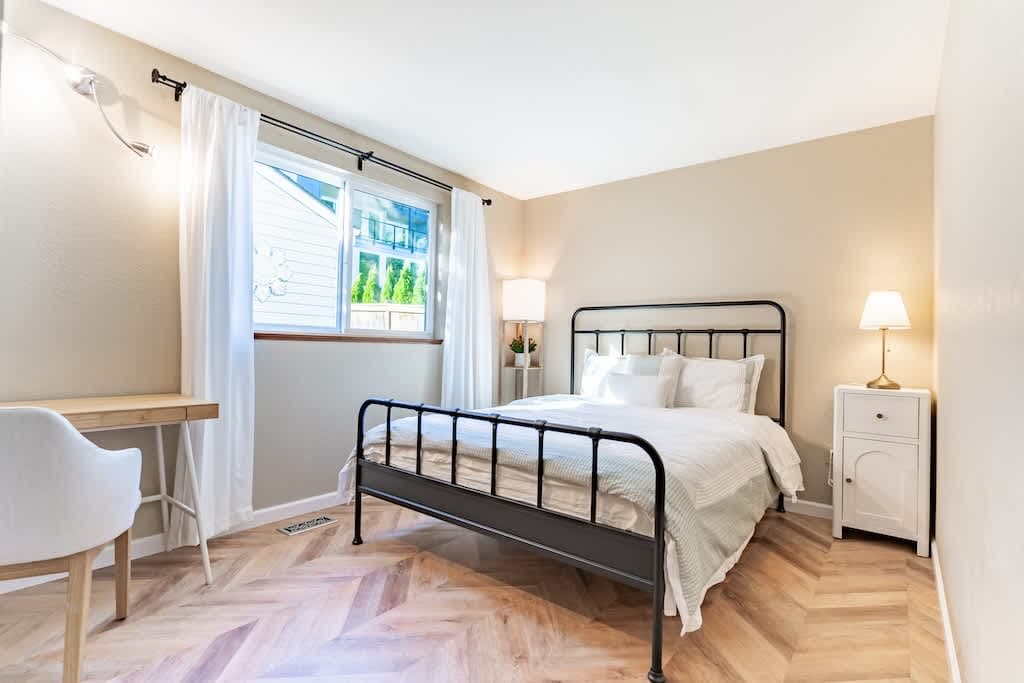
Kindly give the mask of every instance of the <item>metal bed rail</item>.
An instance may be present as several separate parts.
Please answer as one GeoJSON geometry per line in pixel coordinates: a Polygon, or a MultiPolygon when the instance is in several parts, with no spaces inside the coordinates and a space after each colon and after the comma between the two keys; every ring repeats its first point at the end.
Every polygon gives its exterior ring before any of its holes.
{"type": "Polygon", "coordinates": [[[358,413],[355,500],[354,545],[361,545],[361,498],[364,493],[482,533],[518,543],[543,554],[651,592],[653,605],[650,682],[663,683],[662,661],[665,531],[665,469],[660,454],[647,440],[633,434],[533,420],[372,397],[363,403],[358,413]],[[597,509],[600,445],[603,440],[629,444],[641,449],[652,462],[655,488],[653,536],[649,537],[597,522],[597,509]],[[545,435],[551,433],[579,436],[590,441],[590,492],[589,519],[568,515],[544,507],[544,461],[545,435]],[[529,504],[497,495],[499,429],[503,426],[530,429],[537,433],[537,486],[535,502],[529,504]],[[489,492],[459,485],[457,477],[459,423],[465,419],[491,424],[489,492]],[[445,416],[451,419],[451,464],[447,481],[423,474],[423,414],[445,416]],[[395,409],[415,412],[416,425],[415,471],[392,466],[392,414],[395,409]],[[365,452],[366,412],[375,405],[386,409],[384,463],[367,460],[365,452]]]}

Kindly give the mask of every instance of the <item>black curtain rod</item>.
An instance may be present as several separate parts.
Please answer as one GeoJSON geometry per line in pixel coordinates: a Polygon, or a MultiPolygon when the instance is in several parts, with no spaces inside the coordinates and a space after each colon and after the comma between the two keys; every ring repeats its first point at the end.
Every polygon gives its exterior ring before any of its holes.
{"type": "MultiPolygon", "coordinates": [[[[354,147],[266,114],[261,114],[261,121],[281,129],[349,154],[357,158],[357,167],[359,171],[363,170],[364,162],[371,162],[395,172],[448,191],[453,191],[453,186],[377,156],[373,151],[364,151],[354,147]]],[[[151,81],[156,84],[173,88],[175,101],[179,101],[184,90],[187,86],[187,82],[171,79],[154,68],[151,73],[151,81]]],[[[490,206],[492,199],[482,199],[483,205],[490,206]]]]}

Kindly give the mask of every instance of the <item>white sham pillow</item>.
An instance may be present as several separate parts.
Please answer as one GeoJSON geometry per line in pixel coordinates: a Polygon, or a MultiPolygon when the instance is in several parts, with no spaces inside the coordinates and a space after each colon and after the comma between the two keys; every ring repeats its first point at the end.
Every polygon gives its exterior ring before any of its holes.
{"type": "Polygon", "coordinates": [[[758,386],[765,359],[764,355],[760,354],[739,360],[682,357],[668,349],[664,349],[661,356],[681,358],[682,366],[674,400],[669,403],[677,407],[699,407],[754,414],[758,386]]]}
{"type": "Polygon", "coordinates": [[[626,372],[630,375],[663,377],[667,379],[667,391],[666,402],[660,407],[671,407],[676,393],[683,362],[682,356],[677,355],[627,355],[626,372]]]}
{"type": "Polygon", "coordinates": [[[603,384],[607,375],[613,372],[626,372],[627,358],[623,356],[603,356],[592,350],[588,349],[584,353],[583,370],[580,382],[580,395],[584,397],[598,398],[602,396],[603,384]]]}
{"type": "Polygon", "coordinates": [[[672,382],[670,377],[661,375],[645,375],[618,373],[613,372],[605,376],[602,388],[602,398],[614,403],[637,406],[665,408],[670,397],[670,390],[672,382]]]}
{"type": "Polygon", "coordinates": [[[747,392],[745,402],[746,407],[744,412],[751,414],[755,413],[757,394],[760,379],[765,362],[765,356],[762,354],[757,354],[738,361],[745,365],[747,370],[746,382],[747,386],[747,392]]]}

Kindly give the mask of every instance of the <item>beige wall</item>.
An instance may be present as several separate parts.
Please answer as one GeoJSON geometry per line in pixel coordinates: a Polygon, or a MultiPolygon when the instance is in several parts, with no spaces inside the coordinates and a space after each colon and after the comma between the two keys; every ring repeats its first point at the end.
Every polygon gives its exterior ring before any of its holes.
{"type": "Polygon", "coordinates": [[[926,118],[528,201],[525,210],[525,271],[548,281],[549,301],[544,345],[545,389],[564,392],[568,385],[568,322],[571,311],[582,305],[733,298],[771,298],[780,301],[790,314],[791,351],[789,429],[803,457],[807,499],[831,503],[825,480],[825,457],[831,441],[832,389],[836,383],[864,381],[878,375],[880,344],[877,334],[856,329],[867,291],[888,288],[902,290],[915,328],[892,335],[891,376],[911,387],[931,385],[932,284],[932,120],[926,118]]]}
{"type": "MultiPolygon", "coordinates": [[[[831,387],[838,382],[862,380],[877,373],[878,339],[855,326],[867,290],[888,287],[904,291],[916,329],[894,337],[891,374],[910,386],[930,384],[931,290],[931,120],[924,119],[524,202],[476,185],[151,48],[31,0],[7,0],[7,17],[18,30],[95,69],[120,89],[108,98],[113,120],[159,149],[157,159],[141,163],[112,141],[90,104],[64,86],[59,68],[33,49],[8,39],[2,60],[0,248],[0,307],[5,312],[0,358],[6,358],[0,400],[107,393],[175,391],[179,380],[176,175],[179,108],[167,90],[148,83],[152,67],[296,123],[348,141],[495,199],[486,213],[495,279],[526,274],[549,278],[550,305],[543,347],[548,392],[567,388],[567,321],[572,309],[584,304],[733,297],[771,297],[781,300],[792,316],[790,428],[805,460],[809,499],[827,501],[823,462],[830,439],[831,387]]],[[[257,343],[257,419],[254,505],[265,507],[333,490],[339,461],[354,442],[354,411],[361,398],[370,394],[437,402],[442,349],[432,346],[265,341],[257,343]]],[[[274,129],[261,131],[264,140],[354,171],[352,158],[274,129]]],[[[366,175],[445,202],[448,195],[370,166],[366,175]]],[[[104,444],[144,446],[150,465],[151,433],[106,433],[104,444]]],[[[141,534],[154,530],[155,510],[147,510],[141,534]]],[[[147,488],[156,479],[146,467],[147,488]]]]}
{"type": "MultiPolygon", "coordinates": [[[[132,137],[156,144],[157,158],[142,162],[120,147],[105,129],[92,104],[66,87],[60,67],[37,51],[11,39],[4,41],[0,95],[0,290],[3,332],[0,336],[0,400],[178,390],[180,361],[177,243],[177,170],[180,109],[169,90],[149,83],[152,67],[289,121],[345,141],[495,200],[486,213],[493,267],[498,278],[516,275],[519,267],[522,203],[367,139],[142,44],[32,0],[6,0],[6,17],[14,28],[73,60],[89,66],[118,87],[117,93],[103,87],[112,119],[132,137]]],[[[441,346],[333,343],[257,342],[257,417],[254,505],[261,508],[334,490],[339,463],[354,443],[355,407],[362,396],[383,395],[421,401],[439,400],[441,346]]],[[[266,126],[260,139],[354,171],[353,158],[266,126]]],[[[143,446],[146,491],[154,486],[151,431],[107,433],[96,439],[108,446],[143,446]]],[[[449,194],[369,165],[365,175],[447,204],[449,194]]],[[[160,513],[148,505],[136,527],[136,536],[154,532],[160,513]]]]}
{"type": "Polygon", "coordinates": [[[1018,0],[1000,0],[984,3],[953,0],[936,116],[935,148],[936,162],[936,382],[938,391],[937,542],[951,621],[965,682],[1024,681],[1020,647],[1024,640],[1024,535],[1020,529],[1024,514],[1024,439],[1020,427],[1020,387],[1024,374],[1014,360],[1024,345],[1024,201],[1020,186],[1024,173],[1024,63],[1021,59],[1024,30],[1024,7],[1018,0]]]}

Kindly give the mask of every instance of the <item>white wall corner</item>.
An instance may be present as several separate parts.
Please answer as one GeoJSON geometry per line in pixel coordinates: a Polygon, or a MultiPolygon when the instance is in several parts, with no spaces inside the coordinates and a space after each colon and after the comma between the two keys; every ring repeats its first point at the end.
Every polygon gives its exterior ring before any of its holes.
{"type": "Polygon", "coordinates": [[[934,538],[931,544],[931,553],[943,629],[944,640],[951,683],[961,683],[961,676],[956,646],[952,630],[941,569],[939,554],[934,538]]]}

